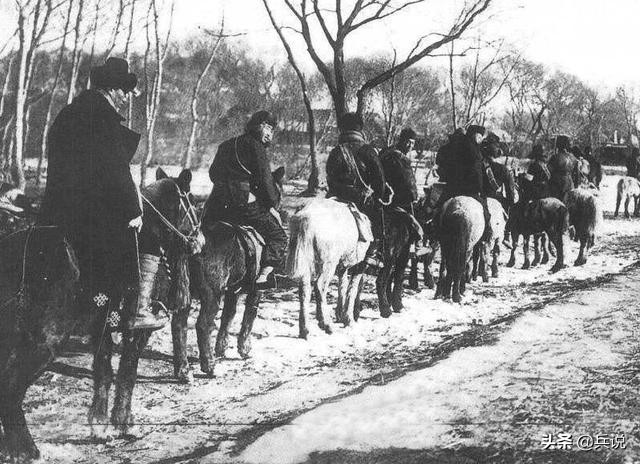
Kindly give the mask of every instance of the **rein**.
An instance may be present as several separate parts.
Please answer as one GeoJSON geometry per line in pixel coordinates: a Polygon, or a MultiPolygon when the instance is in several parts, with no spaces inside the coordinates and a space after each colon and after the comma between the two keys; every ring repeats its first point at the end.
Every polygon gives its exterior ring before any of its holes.
{"type": "MultiPolygon", "coordinates": [[[[185,235],[176,228],[155,206],[145,195],[141,193],[142,198],[152,209],[157,215],[163,224],[170,230],[178,236],[185,244],[189,244],[190,236],[185,235]]],[[[191,223],[194,227],[192,233],[196,232],[200,225],[199,223],[193,223],[190,218],[191,223]]],[[[189,216],[190,211],[186,208],[186,216],[189,216]]],[[[183,195],[180,191],[181,203],[182,204],[183,195]]]]}

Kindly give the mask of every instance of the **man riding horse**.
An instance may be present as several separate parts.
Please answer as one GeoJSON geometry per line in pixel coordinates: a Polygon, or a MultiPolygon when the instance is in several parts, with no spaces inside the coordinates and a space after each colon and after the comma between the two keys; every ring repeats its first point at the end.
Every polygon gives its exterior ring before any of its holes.
{"type": "Polygon", "coordinates": [[[481,239],[484,241],[489,240],[493,233],[491,228],[490,215],[486,200],[484,182],[485,171],[480,146],[485,134],[485,127],[477,125],[471,125],[467,128],[466,135],[457,130],[450,138],[450,142],[440,149],[442,166],[439,165],[440,178],[446,182],[445,191],[441,198],[440,205],[444,204],[445,201],[456,196],[469,196],[482,203],[485,222],[485,228],[481,239]]]}
{"type": "Polygon", "coordinates": [[[578,160],[571,152],[571,147],[569,137],[564,135],[560,135],[556,137],[556,153],[549,158],[548,166],[550,174],[550,179],[549,183],[551,196],[556,198],[565,203],[567,193],[581,183],[581,175],[579,171],[578,160]]]}
{"type": "Polygon", "coordinates": [[[283,266],[287,244],[287,237],[282,225],[280,215],[275,208],[278,202],[278,194],[271,171],[266,149],[271,143],[276,122],[275,118],[267,111],[257,111],[248,121],[244,134],[225,141],[220,146],[209,170],[209,176],[214,185],[211,196],[206,204],[203,221],[207,227],[217,220],[227,221],[235,224],[253,227],[264,238],[265,244],[261,259],[261,267],[256,280],[256,285],[261,288],[271,287],[275,280],[269,278],[273,271],[283,266]]]}
{"type": "Polygon", "coordinates": [[[339,132],[338,145],[332,149],[327,160],[326,169],[326,175],[328,187],[327,197],[335,197],[339,200],[352,203],[370,219],[374,240],[368,250],[364,261],[371,266],[379,267],[381,260],[380,252],[383,228],[381,213],[382,200],[385,194],[385,178],[376,149],[366,142],[363,132],[364,125],[361,117],[355,113],[347,113],[339,120],[339,132]]]}
{"type": "MultiPolygon", "coordinates": [[[[483,193],[485,197],[498,200],[506,213],[513,206],[515,197],[515,181],[510,169],[508,169],[506,165],[496,162],[495,159],[503,155],[499,137],[495,134],[490,132],[482,143],[480,148],[483,158],[483,193]]],[[[509,230],[505,229],[503,244],[508,247],[511,247],[509,230]]]]}
{"type": "Polygon", "coordinates": [[[410,128],[406,128],[401,131],[396,144],[386,149],[379,157],[386,181],[394,193],[390,206],[407,214],[414,234],[413,240],[416,244],[416,255],[425,254],[427,250],[422,247],[423,229],[415,218],[414,207],[418,197],[415,177],[408,154],[415,147],[416,132],[410,128]]]}
{"type": "Polygon", "coordinates": [[[128,92],[134,91],[138,78],[128,70],[128,64],[124,59],[110,58],[103,65],[92,68],[90,76],[91,89],[82,92],[58,114],[49,131],[48,173],[44,197],[38,224],[60,226],[78,257],[85,304],[101,308],[108,304],[112,310],[117,309],[123,296],[131,291],[139,291],[136,316],[128,323],[131,329],[158,329],[164,326],[165,320],[153,314],[150,308],[151,296],[161,254],[150,245],[140,249],[154,257],[138,263],[137,233],[142,229],[142,207],[140,197],[131,175],[129,164],[136,151],[141,136],[120,124],[125,119],[116,111],[125,101],[128,92]]]}

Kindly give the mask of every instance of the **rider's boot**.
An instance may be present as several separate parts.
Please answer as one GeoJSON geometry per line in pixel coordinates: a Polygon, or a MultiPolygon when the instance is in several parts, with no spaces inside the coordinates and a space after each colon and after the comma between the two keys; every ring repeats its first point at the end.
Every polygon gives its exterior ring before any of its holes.
{"type": "Polygon", "coordinates": [[[260,270],[256,279],[255,283],[259,285],[264,284],[266,284],[268,280],[268,276],[273,272],[274,268],[273,266],[263,266],[260,270]]]}
{"type": "Polygon", "coordinates": [[[167,320],[159,315],[152,312],[152,297],[155,284],[155,279],[160,263],[160,258],[150,254],[140,254],[140,276],[136,316],[131,322],[129,328],[132,330],[157,330],[162,328],[166,324],[167,320]]]}

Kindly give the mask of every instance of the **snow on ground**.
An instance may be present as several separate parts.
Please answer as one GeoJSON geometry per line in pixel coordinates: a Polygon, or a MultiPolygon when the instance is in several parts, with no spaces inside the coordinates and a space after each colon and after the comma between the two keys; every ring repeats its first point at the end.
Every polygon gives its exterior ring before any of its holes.
{"type": "MultiPolygon", "coordinates": [[[[291,416],[315,407],[327,399],[352,393],[367,384],[385,382],[439,355],[441,347],[461,337],[475,327],[497,322],[578,288],[596,285],[603,274],[616,273],[639,258],[640,220],[611,219],[607,214],[600,239],[586,265],[578,268],[570,266],[556,274],[548,274],[550,264],[528,270],[500,268],[501,275],[487,284],[473,283],[461,305],[433,299],[433,290],[405,291],[405,311],[386,320],[379,317],[372,277],[367,280],[362,319],[350,328],[338,328],[333,335],[327,335],[311,323],[309,341],[297,339],[298,293],[293,287],[270,292],[261,307],[254,328],[252,358],[244,362],[235,351],[235,339],[241,319],[241,309],[232,326],[232,339],[226,357],[217,362],[215,380],[199,376],[195,331],[189,331],[189,352],[196,379],[192,386],[179,385],[172,379],[171,336],[168,327],[154,334],[140,364],[139,382],[134,393],[133,411],[137,424],[133,440],[118,439],[102,443],[90,441],[86,415],[91,399],[90,349],[81,339],[74,339],[67,353],[29,390],[25,401],[28,421],[46,462],[57,463],[83,462],[92,463],[123,462],[150,463],[172,456],[171,463],[206,457],[225,463],[238,447],[248,443],[271,427],[283,423],[291,416]]],[[[614,208],[617,176],[606,176],[600,198],[606,211],[614,208]]],[[[571,264],[577,253],[577,245],[571,242],[566,264],[571,264]]],[[[286,198],[289,208],[301,203],[301,198],[286,198]]],[[[509,254],[503,253],[500,262],[505,263],[509,254]]],[[[523,263],[519,254],[517,267],[523,263]]]]}
{"type": "MultiPolygon", "coordinates": [[[[238,462],[283,464],[305,462],[311,454],[331,456],[337,463],[347,450],[363,458],[352,462],[372,462],[378,450],[386,448],[428,450],[444,448],[485,447],[516,449],[520,452],[539,452],[545,434],[571,433],[575,439],[581,434],[626,434],[626,449],[618,449],[621,454],[638,457],[640,449],[633,433],[638,411],[637,394],[627,397],[629,408],[617,408],[602,403],[615,401],[612,385],[602,382],[608,373],[619,374],[620,367],[633,360],[638,346],[636,334],[639,327],[640,303],[640,272],[636,269],[632,275],[627,275],[596,290],[584,291],[569,300],[550,305],[538,312],[530,312],[517,319],[495,344],[460,349],[432,367],[413,372],[383,386],[369,386],[359,394],[323,405],[264,435],[248,447],[238,458],[238,462]],[[595,372],[601,374],[598,382],[588,378],[595,372]]],[[[603,460],[609,450],[603,448],[600,452],[603,460]]]]}

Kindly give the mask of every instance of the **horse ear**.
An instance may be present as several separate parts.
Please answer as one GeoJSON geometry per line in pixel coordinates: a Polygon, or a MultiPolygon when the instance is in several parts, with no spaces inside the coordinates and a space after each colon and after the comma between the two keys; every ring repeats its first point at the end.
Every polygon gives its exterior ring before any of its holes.
{"type": "Polygon", "coordinates": [[[180,187],[183,191],[189,191],[190,189],[190,184],[192,180],[193,176],[191,171],[188,169],[184,169],[179,175],[177,179],[177,182],[180,187]]]}
{"type": "Polygon", "coordinates": [[[156,170],[156,180],[160,180],[168,177],[168,176],[164,170],[160,167],[159,166],[156,170]]]}
{"type": "Polygon", "coordinates": [[[284,166],[280,166],[282,167],[277,168],[272,174],[275,181],[279,183],[282,182],[285,173],[285,169],[284,166]]]}

